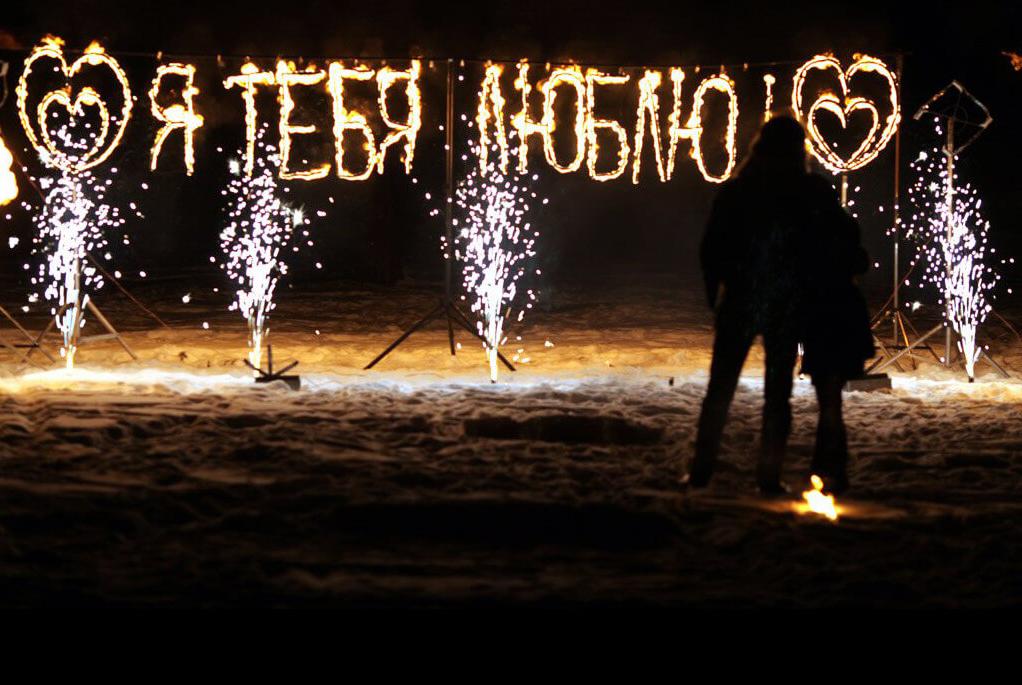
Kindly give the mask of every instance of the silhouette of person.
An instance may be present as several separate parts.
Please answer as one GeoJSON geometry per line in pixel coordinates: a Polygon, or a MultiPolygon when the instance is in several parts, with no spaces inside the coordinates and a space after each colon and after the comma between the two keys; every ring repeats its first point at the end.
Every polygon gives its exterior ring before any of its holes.
{"type": "Polygon", "coordinates": [[[818,212],[819,224],[811,227],[800,258],[800,273],[804,289],[802,298],[801,337],[804,349],[802,371],[811,377],[816,391],[819,414],[814,452],[810,471],[823,479],[827,491],[838,494],[848,488],[847,467],[848,455],[846,431],[842,414],[842,390],[847,380],[864,375],[864,363],[875,354],[868,306],[854,279],[868,269],[869,258],[861,243],[858,223],[844,210],[836,211],[831,207],[829,211],[823,208],[818,212]]]}
{"type": "Polygon", "coordinates": [[[710,378],[699,421],[694,456],[686,480],[691,487],[708,485],[716,464],[727,416],[747,354],[757,335],[761,336],[765,353],[765,380],[761,440],[756,476],[760,491],[773,494],[787,492],[780,478],[791,422],[790,400],[799,342],[806,348],[802,369],[814,379],[821,416],[812,468],[832,492],[846,488],[847,447],[841,411],[841,391],[846,379],[862,374],[863,364],[873,353],[868,313],[853,276],[864,271],[869,261],[860,243],[858,224],[845,212],[828,180],[808,172],[804,129],[793,117],[778,114],[763,125],[736,177],[722,186],[713,206],[701,247],[701,259],[708,303],[717,312],[710,378]]]}

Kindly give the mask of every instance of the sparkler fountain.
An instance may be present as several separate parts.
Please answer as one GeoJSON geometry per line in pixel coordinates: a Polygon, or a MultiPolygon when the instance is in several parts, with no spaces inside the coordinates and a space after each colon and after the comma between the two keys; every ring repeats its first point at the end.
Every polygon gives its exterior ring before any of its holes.
{"type": "Polygon", "coordinates": [[[955,153],[936,147],[928,153],[923,153],[910,166],[917,176],[908,194],[916,208],[910,219],[908,236],[918,239],[917,259],[926,262],[922,280],[937,288],[944,311],[945,322],[949,328],[945,350],[945,364],[951,364],[950,329],[958,335],[958,347],[970,382],[975,376],[975,365],[984,351],[976,343],[977,329],[991,310],[987,295],[1001,278],[985,261],[988,251],[987,236],[990,224],[982,215],[982,200],[970,183],[961,184],[954,168],[955,153]]]}
{"type": "Polygon", "coordinates": [[[287,248],[298,249],[290,244],[296,228],[311,223],[300,208],[293,208],[283,200],[283,191],[276,176],[281,161],[278,150],[265,142],[267,126],[263,125],[257,132],[253,174],[247,174],[240,161],[234,158],[230,163],[231,179],[222,194],[228,198],[227,223],[219,236],[223,259],[220,265],[237,288],[230,309],[239,311],[247,320],[249,331],[249,363],[257,369],[261,363],[263,345],[269,333],[267,322],[269,314],[274,308],[273,296],[280,277],[286,274],[288,268],[280,253],[287,248]]]}
{"type": "MultiPolygon", "coordinates": [[[[113,181],[109,176],[100,176],[94,169],[107,161],[120,142],[131,115],[133,100],[127,78],[119,64],[97,43],[90,44],[79,58],[68,64],[61,39],[48,35],[29,53],[16,89],[18,114],[25,133],[44,167],[51,173],[37,181],[42,204],[33,219],[36,229],[34,255],[46,255],[30,282],[42,290],[43,299],[53,303],[50,314],[63,337],[61,352],[68,369],[72,369],[85,321],[83,313],[86,307],[133,358],[134,354],[90,299],[89,290],[102,288],[104,271],[95,261],[85,266],[93,250],[107,248],[107,230],[120,228],[126,223],[118,207],[105,202],[113,181]],[[114,107],[92,86],[82,87],[73,99],[71,82],[79,73],[96,68],[107,70],[120,88],[119,107],[114,107]],[[35,75],[64,82],[46,93],[37,101],[30,93],[29,82],[35,75]],[[41,66],[44,62],[52,65],[49,71],[41,66]]],[[[30,303],[40,300],[38,292],[29,296],[30,303]]],[[[117,168],[111,168],[109,174],[117,174],[117,168]]]]}
{"type": "MultiPolygon", "coordinates": [[[[373,368],[413,334],[436,318],[446,319],[450,354],[454,356],[458,347],[454,334],[455,326],[463,328],[484,342],[484,346],[497,360],[513,372],[516,368],[499,350],[499,346],[490,346],[483,332],[486,324],[474,326],[455,302],[452,287],[452,251],[459,242],[455,235],[455,221],[454,212],[455,202],[454,157],[455,139],[454,88],[455,80],[453,60],[448,59],[446,74],[447,81],[445,123],[440,128],[445,137],[444,204],[442,212],[444,219],[444,230],[441,240],[444,262],[443,296],[433,308],[408,328],[365,366],[366,371],[373,368]]],[[[469,150],[480,160],[476,170],[469,178],[484,179],[488,176],[487,152],[495,145],[501,150],[501,173],[507,168],[507,142],[502,134],[489,144],[485,131],[485,106],[479,107],[480,142],[469,150]]],[[[469,190],[468,185],[475,185],[475,181],[467,179],[462,182],[464,199],[468,200],[477,190],[469,190]]],[[[499,114],[496,119],[498,130],[503,131],[503,118],[499,114]]],[[[434,208],[429,216],[438,216],[442,210],[434,208]]],[[[430,200],[432,195],[426,192],[425,199],[430,200]]],[[[491,380],[495,382],[496,374],[491,373],[491,380]]],[[[467,154],[462,156],[463,162],[469,158],[467,154]]],[[[502,103],[504,99],[497,97],[497,102],[502,103]]]]}
{"type": "MultiPolygon", "coordinates": [[[[106,202],[106,194],[113,180],[101,177],[91,170],[78,171],[54,164],[45,155],[41,158],[46,166],[55,170],[55,175],[39,178],[39,186],[43,196],[42,206],[33,219],[36,229],[34,254],[46,255],[31,280],[32,285],[43,288],[42,299],[53,303],[51,314],[63,340],[61,354],[68,369],[73,368],[86,308],[97,311],[91,304],[88,292],[102,288],[104,281],[102,272],[91,265],[84,265],[89,254],[96,251],[105,251],[108,245],[107,232],[122,227],[126,221],[119,208],[106,202]]],[[[57,138],[62,141],[66,149],[83,148],[92,144],[93,133],[81,138],[75,137],[73,125],[65,125],[58,131],[57,138]]],[[[38,302],[39,294],[32,294],[29,302],[38,302]]]]}
{"type": "MultiPolygon", "coordinates": [[[[471,309],[479,318],[477,329],[482,338],[490,371],[491,382],[496,382],[498,374],[499,348],[504,341],[504,323],[516,303],[519,282],[528,269],[528,259],[535,256],[535,239],[539,235],[528,220],[532,201],[542,201],[528,185],[538,177],[502,172],[492,154],[484,167],[475,164],[455,189],[455,203],[464,216],[455,220],[454,257],[463,262],[463,286],[472,298],[471,309]]],[[[521,321],[535,299],[535,291],[529,288],[526,292],[528,300],[518,311],[517,320],[521,321]]],[[[472,149],[478,155],[478,146],[472,149]]]]}
{"type": "Polygon", "coordinates": [[[907,221],[906,237],[915,239],[917,248],[912,267],[923,261],[925,269],[919,280],[937,288],[944,311],[943,322],[882,364],[881,368],[896,362],[942,330],[945,334],[945,350],[941,362],[948,367],[954,365],[952,342],[957,335],[957,351],[970,382],[975,379],[975,364],[982,358],[1004,377],[1010,375],[976,341],[977,328],[993,310],[987,299],[1001,276],[985,261],[995,250],[986,243],[990,224],[982,216],[982,202],[973,186],[960,183],[956,168],[959,155],[994,121],[988,109],[956,80],[932,97],[914,115],[914,120],[931,119],[938,138],[944,137],[944,142],[921,154],[911,166],[917,177],[909,190],[909,198],[916,209],[907,221]]]}

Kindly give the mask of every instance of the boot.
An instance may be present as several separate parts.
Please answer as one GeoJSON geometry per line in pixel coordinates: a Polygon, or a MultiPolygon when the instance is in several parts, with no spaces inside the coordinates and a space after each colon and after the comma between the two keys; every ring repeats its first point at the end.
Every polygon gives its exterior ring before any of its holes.
{"type": "Polygon", "coordinates": [[[758,487],[761,494],[768,496],[776,496],[789,494],[790,490],[781,479],[781,463],[777,461],[761,459],[757,466],[756,478],[758,487]]]}
{"type": "Polygon", "coordinates": [[[696,488],[703,488],[709,485],[713,474],[714,467],[713,462],[707,459],[702,459],[697,457],[691,461],[688,473],[682,477],[682,484],[687,487],[696,488]]]}

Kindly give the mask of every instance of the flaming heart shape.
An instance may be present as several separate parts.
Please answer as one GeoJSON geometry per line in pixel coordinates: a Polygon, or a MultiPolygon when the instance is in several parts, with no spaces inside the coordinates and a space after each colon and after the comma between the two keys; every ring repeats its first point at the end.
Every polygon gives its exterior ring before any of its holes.
{"type": "Polygon", "coordinates": [[[118,146],[129,121],[132,107],[132,95],[126,75],[115,59],[108,55],[98,43],[92,43],[81,56],[69,66],[63,54],[63,40],[48,35],[32,52],[26,60],[16,91],[19,117],[30,142],[47,164],[71,173],[79,173],[104,162],[118,146]],[[54,105],[63,107],[72,119],[83,116],[87,107],[95,108],[100,117],[100,130],[83,154],[69,154],[60,148],[52,138],[46,126],[47,114],[54,105]],[[115,122],[114,134],[110,137],[111,119],[110,108],[97,91],[89,87],[83,88],[73,100],[71,80],[87,66],[104,66],[114,74],[121,88],[122,104],[115,122]],[[37,127],[33,125],[28,113],[28,82],[34,63],[43,58],[55,59],[67,83],[64,88],[48,92],[40,101],[35,113],[37,127]]]}
{"type": "Polygon", "coordinates": [[[886,146],[897,130],[901,117],[896,77],[882,60],[864,55],[856,55],[854,63],[845,70],[834,56],[827,55],[817,55],[802,65],[795,73],[792,91],[792,108],[805,126],[809,137],[811,154],[833,173],[843,173],[861,168],[873,161],[886,146]],[[847,159],[838,154],[821,134],[816,126],[816,113],[826,111],[836,116],[843,128],[847,128],[848,118],[855,112],[864,111],[871,115],[871,125],[868,135],[847,159]],[[875,103],[866,98],[849,96],[849,84],[853,76],[859,72],[879,74],[886,81],[892,110],[883,122],[875,103]],[[813,70],[833,71],[837,76],[841,91],[840,97],[832,92],[822,93],[806,110],[803,89],[808,76],[813,70]]]}

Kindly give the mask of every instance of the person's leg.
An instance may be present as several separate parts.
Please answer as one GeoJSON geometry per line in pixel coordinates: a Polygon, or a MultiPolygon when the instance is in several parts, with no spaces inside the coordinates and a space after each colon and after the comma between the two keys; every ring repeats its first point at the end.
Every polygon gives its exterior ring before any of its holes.
{"type": "Polygon", "coordinates": [[[845,380],[835,375],[828,375],[814,379],[818,404],[819,414],[814,454],[811,466],[811,473],[817,475],[822,479],[827,490],[836,493],[844,490],[848,487],[847,472],[848,451],[847,446],[847,436],[842,413],[842,391],[845,380]]]}
{"type": "Polygon", "coordinates": [[[689,484],[699,487],[708,484],[715,467],[728,411],[736,389],[739,377],[754,336],[749,333],[745,322],[731,317],[719,316],[715,334],[709,381],[699,418],[694,457],[688,474],[689,484]]]}
{"type": "Polygon", "coordinates": [[[782,491],[781,472],[791,425],[791,411],[790,400],[792,389],[794,368],[797,355],[797,340],[795,336],[777,333],[764,335],[765,361],[765,374],[764,401],[760,457],[757,469],[757,482],[763,491],[782,491]]]}

